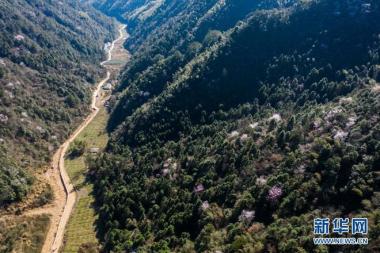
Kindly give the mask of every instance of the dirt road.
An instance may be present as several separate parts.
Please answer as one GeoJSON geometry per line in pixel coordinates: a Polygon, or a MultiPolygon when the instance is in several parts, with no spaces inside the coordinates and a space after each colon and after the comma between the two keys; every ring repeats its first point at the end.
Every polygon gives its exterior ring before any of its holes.
{"type": "MultiPolygon", "coordinates": [[[[76,200],[76,193],[65,168],[64,161],[66,153],[70,145],[88,124],[92,121],[99,111],[97,104],[100,92],[102,87],[110,78],[111,74],[109,70],[108,70],[105,78],[98,83],[97,86],[92,95],[92,102],[91,104],[92,112],[68,139],[62,144],[53,157],[52,162],[52,170],[47,172],[50,183],[55,195],[55,202],[49,207],[29,211],[27,215],[33,215],[37,214],[48,213],[52,215],[51,224],[41,253],[57,253],[62,245],[65,229],[76,200]]],[[[119,28],[120,36],[111,45],[108,51],[108,59],[100,64],[103,65],[112,60],[112,52],[116,43],[121,40],[125,39],[123,31],[127,27],[124,25],[119,28]]]]}

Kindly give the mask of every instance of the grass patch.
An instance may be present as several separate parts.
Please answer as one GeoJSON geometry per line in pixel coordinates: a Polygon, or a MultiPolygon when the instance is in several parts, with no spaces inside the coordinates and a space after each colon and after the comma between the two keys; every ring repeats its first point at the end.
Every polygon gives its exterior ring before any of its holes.
{"type": "Polygon", "coordinates": [[[31,217],[19,217],[11,218],[4,220],[0,220],[0,252],[12,252],[35,253],[40,253],[41,251],[46,237],[50,222],[50,218],[47,214],[31,217]]]}

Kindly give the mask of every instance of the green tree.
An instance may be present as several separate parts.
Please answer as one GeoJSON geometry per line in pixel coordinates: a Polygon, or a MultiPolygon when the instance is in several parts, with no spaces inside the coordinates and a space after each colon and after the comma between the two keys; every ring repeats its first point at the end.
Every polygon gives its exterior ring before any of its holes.
{"type": "Polygon", "coordinates": [[[83,155],[86,149],[86,142],[81,140],[75,140],[70,146],[68,153],[69,157],[73,158],[78,157],[83,155]]]}

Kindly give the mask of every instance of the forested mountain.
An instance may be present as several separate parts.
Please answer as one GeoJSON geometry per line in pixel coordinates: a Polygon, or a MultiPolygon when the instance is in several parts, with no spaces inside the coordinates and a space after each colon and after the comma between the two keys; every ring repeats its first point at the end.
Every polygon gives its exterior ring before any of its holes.
{"type": "MultiPolygon", "coordinates": [[[[123,84],[119,86],[119,90],[123,90],[127,84],[129,89],[138,87],[139,91],[132,92],[124,98],[127,104],[139,105],[147,100],[138,95],[144,89],[143,93],[154,95],[160,93],[163,89],[166,82],[172,81],[173,73],[179,72],[179,68],[189,62],[198,54],[203,50],[207,49],[221,38],[221,32],[225,31],[233,27],[239,20],[245,18],[252,10],[287,6],[289,3],[284,1],[280,3],[277,1],[228,1],[221,0],[217,1],[166,1],[148,18],[141,21],[135,25],[129,26],[129,30],[131,37],[128,41],[127,48],[134,53],[134,60],[129,64],[128,68],[124,74],[124,79],[123,84]],[[149,82],[153,84],[146,87],[149,82]],[[149,76],[150,80],[145,80],[149,76]]],[[[118,118],[122,118],[122,116],[131,112],[127,109],[118,111],[118,118]]],[[[113,125],[118,124],[111,121],[113,125]]]]}
{"type": "Polygon", "coordinates": [[[111,100],[114,107],[109,125],[112,135],[107,152],[91,163],[91,177],[95,184],[105,249],[109,252],[378,252],[380,243],[380,116],[380,57],[380,5],[378,1],[343,0],[257,1],[125,1],[110,0],[97,2],[96,7],[131,23],[131,39],[127,46],[133,53],[132,62],[124,71],[122,82],[111,100]],[[369,246],[318,247],[313,244],[313,219],[317,217],[348,217],[367,217],[369,221],[369,246]]]}
{"type": "Polygon", "coordinates": [[[0,182],[0,207],[13,201],[21,199],[25,194],[32,181],[31,172],[49,161],[51,155],[58,146],[62,142],[88,111],[88,105],[90,98],[90,89],[95,82],[104,72],[100,67],[99,63],[104,57],[104,43],[112,40],[115,32],[114,22],[89,6],[83,6],[76,1],[14,0],[0,0],[0,182]]]}

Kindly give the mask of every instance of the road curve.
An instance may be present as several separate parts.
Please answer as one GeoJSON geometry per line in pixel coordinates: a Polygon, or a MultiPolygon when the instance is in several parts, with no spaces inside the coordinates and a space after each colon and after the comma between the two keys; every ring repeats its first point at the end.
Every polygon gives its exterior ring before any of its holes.
{"type": "MultiPolygon", "coordinates": [[[[64,206],[60,211],[58,215],[59,222],[56,225],[53,218],[41,253],[58,253],[63,243],[65,228],[68,222],[76,200],[76,192],[65,168],[64,163],[66,153],[70,145],[83,130],[95,117],[99,111],[99,109],[96,104],[98,100],[100,91],[103,85],[109,80],[111,75],[110,71],[107,71],[106,77],[99,82],[93,92],[91,106],[92,112],[66,141],[62,144],[53,157],[52,166],[54,170],[58,170],[59,172],[58,184],[62,184],[66,197],[64,206]]],[[[119,31],[120,36],[116,40],[112,42],[111,46],[108,51],[108,55],[107,60],[101,63],[102,66],[112,60],[112,52],[116,43],[123,38],[123,31],[126,27],[125,25],[121,25],[119,31]]]]}

